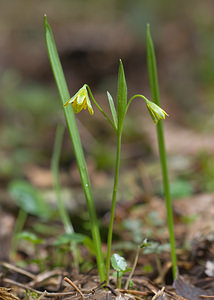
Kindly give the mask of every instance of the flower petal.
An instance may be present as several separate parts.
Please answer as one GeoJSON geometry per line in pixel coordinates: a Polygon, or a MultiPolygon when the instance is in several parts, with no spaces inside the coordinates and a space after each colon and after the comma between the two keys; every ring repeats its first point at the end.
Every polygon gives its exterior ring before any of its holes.
{"type": "Polygon", "coordinates": [[[70,104],[72,104],[73,109],[74,113],[78,113],[83,109],[87,110],[86,109],[88,108],[90,114],[93,115],[93,110],[89,97],[87,89],[87,85],[84,85],[75,95],[64,104],[64,108],[65,107],[70,104]]]}
{"type": "Polygon", "coordinates": [[[147,107],[153,120],[155,124],[157,124],[159,120],[164,119],[166,118],[164,117],[169,115],[166,112],[153,102],[152,102],[147,99],[146,101],[147,107]]]}

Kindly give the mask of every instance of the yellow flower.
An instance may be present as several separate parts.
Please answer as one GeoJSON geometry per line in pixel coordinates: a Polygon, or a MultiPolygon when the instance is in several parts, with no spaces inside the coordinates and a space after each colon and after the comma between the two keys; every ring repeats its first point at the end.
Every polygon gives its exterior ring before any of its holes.
{"type": "Polygon", "coordinates": [[[88,108],[90,114],[93,115],[93,110],[89,97],[87,89],[87,85],[85,84],[75,95],[64,104],[64,108],[65,107],[70,104],[72,104],[73,110],[75,113],[79,113],[82,109],[86,109],[88,108]]]}
{"type": "Polygon", "coordinates": [[[166,118],[164,117],[169,115],[161,108],[153,102],[152,102],[147,99],[145,99],[146,101],[147,107],[152,118],[155,124],[157,124],[159,120],[164,119],[166,118]]]}

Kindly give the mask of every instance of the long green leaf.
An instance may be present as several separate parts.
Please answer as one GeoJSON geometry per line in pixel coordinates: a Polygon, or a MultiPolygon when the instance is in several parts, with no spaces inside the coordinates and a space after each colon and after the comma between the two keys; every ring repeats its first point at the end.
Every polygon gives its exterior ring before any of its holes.
{"type": "Polygon", "coordinates": [[[103,256],[101,246],[101,241],[96,215],[92,192],[87,170],[84,156],[79,134],[75,118],[73,111],[72,106],[64,108],[64,104],[70,97],[63,71],[60,61],[51,29],[47,21],[47,17],[45,15],[44,21],[46,44],[47,48],[49,57],[56,83],[60,96],[66,120],[72,143],[81,179],[82,184],[84,191],[88,209],[90,218],[92,235],[96,250],[96,255],[99,272],[100,276],[100,280],[103,281],[105,277],[105,272],[103,256]]]}
{"type": "MultiPolygon", "coordinates": [[[[167,213],[168,227],[170,239],[171,253],[173,271],[173,275],[174,279],[176,278],[177,268],[176,248],[175,243],[174,229],[173,216],[171,199],[169,181],[168,174],[167,161],[167,157],[165,148],[165,144],[163,126],[161,119],[157,125],[157,132],[159,148],[160,158],[162,170],[163,183],[165,196],[165,200],[167,213]]],[[[149,80],[151,93],[153,102],[159,106],[160,106],[160,101],[159,90],[157,70],[155,54],[154,46],[150,32],[150,28],[148,24],[147,29],[147,60],[149,76],[149,80]]]]}

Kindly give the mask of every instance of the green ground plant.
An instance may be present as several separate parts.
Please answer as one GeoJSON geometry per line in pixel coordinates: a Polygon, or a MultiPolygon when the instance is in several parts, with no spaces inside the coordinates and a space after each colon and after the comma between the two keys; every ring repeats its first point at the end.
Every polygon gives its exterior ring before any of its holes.
{"type": "MultiPolygon", "coordinates": [[[[77,162],[78,167],[85,196],[89,214],[91,223],[91,230],[93,239],[96,249],[96,255],[98,268],[101,282],[105,280],[105,271],[103,255],[101,245],[101,240],[97,220],[91,186],[88,174],[84,155],[77,126],[76,121],[72,107],[68,106],[67,108],[64,108],[64,112],[74,151],[77,162]]],[[[50,61],[52,69],[58,89],[61,100],[63,107],[65,103],[70,97],[68,89],[62,68],[56,47],[53,35],[50,27],[47,21],[46,16],[44,20],[45,24],[45,35],[47,48],[50,61]]]]}
{"type": "Polygon", "coordinates": [[[130,271],[130,268],[127,268],[127,263],[124,257],[123,257],[116,253],[114,253],[111,258],[111,263],[113,268],[116,272],[117,283],[116,284],[117,288],[121,288],[122,282],[122,278],[125,273],[130,271]]]}
{"type": "Polygon", "coordinates": [[[86,200],[91,224],[91,231],[94,244],[100,278],[101,281],[106,280],[107,284],[109,281],[110,263],[111,257],[112,239],[116,201],[117,197],[119,173],[121,148],[121,142],[124,122],[126,114],[131,103],[136,97],[143,99],[146,103],[149,112],[155,124],[156,124],[162,119],[168,114],[156,104],[150,101],[144,95],[135,95],[128,100],[127,97],[127,87],[123,65],[121,59],[119,63],[118,79],[117,98],[117,106],[115,107],[113,98],[108,91],[107,94],[108,99],[112,116],[110,117],[105,113],[95,99],[89,86],[86,84],[71,98],[69,94],[67,86],[53,36],[51,29],[47,21],[47,17],[45,16],[44,21],[46,42],[49,58],[60,96],[63,108],[75,155],[86,200]],[[93,109],[91,101],[94,103],[113,128],[116,134],[117,146],[114,179],[114,183],[112,195],[112,201],[109,227],[107,244],[106,265],[104,263],[104,259],[101,246],[101,239],[97,221],[95,208],[92,191],[82,147],[74,113],[78,113],[83,109],[88,109],[89,113],[93,115],[93,109]]]}
{"type": "Polygon", "coordinates": [[[24,180],[14,180],[9,184],[8,189],[9,193],[11,197],[15,203],[19,208],[18,214],[16,220],[10,250],[10,257],[14,259],[17,250],[18,242],[17,236],[22,232],[28,216],[29,214],[35,216],[40,220],[50,220],[54,214],[54,210],[51,210],[38,190],[28,182],[24,180]]]}
{"type": "MultiPolygon", "coordinates": [[[[177,272],[177,263],[176,250],[174,230],[173,214],[172,209],[172,204],[170,191],[170,187],[168,175],[167,158],[165,147],[164,133],[163,126],[161,120],[157,125],[157,132],[159,151],[160,159],[162,170],[163,184],[167,214],[168,227],[169,235],[171,250],[172,265],[173,277],[175,280],[177,272]]],[[[151,96],[154,103],[159,106],[160,104],[160,99],[158,79],[156,60],[154,47],[150,31],[150,27],[148,24],[147,29],[147,59],[151,96]]]]}

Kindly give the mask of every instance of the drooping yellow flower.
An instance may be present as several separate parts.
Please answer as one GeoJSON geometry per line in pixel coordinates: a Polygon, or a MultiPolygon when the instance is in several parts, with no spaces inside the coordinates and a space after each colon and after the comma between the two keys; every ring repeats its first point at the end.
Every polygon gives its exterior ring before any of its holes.
{"type": "Polygon", "coordinates": [[[164,119],[166,118],[164,117],[169,115],[161,108],[153,102],[148,100],[149,99],[145,99],[146,101],[147,107],[152,118],[155,124],[157,124],[159,120],[164,119]]]}
{"type": "Polygon", "coordinates": [[[75,95],[64,104],[64,108],[65,107],[70,104],[72,104],[73,110],[75,113],[79,113],[82,109],[86,109],[85,110],[88,108],[90,114],[93,115],[94,112],[90,101],[87,89],[87,85],[85,84],[75,95]]]}

